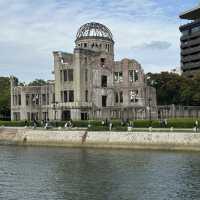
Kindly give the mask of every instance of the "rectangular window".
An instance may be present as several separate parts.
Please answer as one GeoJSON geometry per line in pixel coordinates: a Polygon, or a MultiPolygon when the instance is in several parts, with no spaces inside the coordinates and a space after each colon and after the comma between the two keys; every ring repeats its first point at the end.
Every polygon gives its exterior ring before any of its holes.
{"type": "Polygon", "coordinates": [[[63,71],[64,75],[64,79],[65,83],[67,81],[73,81],[73,69],[66,69],[64,70],[63,71]]]}
{"type": "Polygon", "coordinates": [[[64,81],[68,81],[67,72],[67,70],[63,70],[64,76],[64,81]]]}
{"type": "Polygon", "coordinates": [[[68,69],[68,81],[73,81],[73,69],[68,69]]]}
{"type": "Polygon", "coordinates": [[[138,81],[139,77],[138,79],[138,71],[136,70],[134,70],[134,80],[137,81],[138,81]]]}
{"type": "Polygon", "coordinates": [[[121,72],[119,72],[119,82],[122,82],[123,80],[123,73],[121,72]]]}
{"type": "Polygon", "coordinates": [[[53,101],[55,104],[55,93],[53,93],[53,101]]]}
{"type": "Polygon", "coordinates": [[[120,95],[120,103],[123,103],[123,92],[121,90],[120,95]]]}
{"type": "Polygon", "coordinates": [[[114,81],[117,82],[118,82],[118,72],[114,72],[114,81]]]}
{"type": "Polygon", "coordinates": [[[134,82],[138,81],[139,77],[138,76],[138,71],[136,70],[129,70],[129,82],[134,82]]]}
{"type": "Polygon", "coordinates": [[[87,64],[88,62],[88,61],[87,57],[84,57],[84,64],[87,64]]]}
{"type": "Polygon", "coordinates": [[[107,76],[103,76],[105,75],[101,76],[101,86],[103,87],[107,87],[107,76]]]}
{"type": "Polygon", "coordinates": [[[47,101],[46,103],[46,94],[42,94],[42,104],[45,105],[46,105],[47,101]]]}
{"type": "Polygon", "coordinates": [[[123,82],[123,72],[114,72],[114,81],[117,82],[123,82]]]}
{"type": "Polygon", "coordinates": [[[118,103],[119,101],[118,96],[118,92],[115,92],[115,103],[118,103]]]}
{"type": "Polygon", "coordinates": [[[29,105],[30,99],[30,98],[29,94],[26,94],[26,105],[29,105]]]}
{"type": "Polygon", "coordinates": [[[85,101],[88,102],[88,90],[86,90],[85,93],[85,101]]]}
{"type": "Polygon", "coordinates": [[[18,105],[21,105],[21,95],[18,95],[18,105]]]}
{"type": "Polygon", "coordinates": [[[61,83],[63,79],[63,72],[64,71],[60,70],[60,79],[61,83]]]}
{"type": "Polygon", "coordinates": [[[85,69],[85,82],[89,81],[88,80],[88,71],[89,70],[85,69]]]}
{"type": "Polygon", "coordinates": [[[73,90],[69,90],[69,102],[74,102],[74,91],[73,90]]]}
{"type": "Polygon", "coordinates": [[[86,112],[81,112],[81,120],[88,120],[88,113],[86,112]]]}
{"type": "Polygon", "coordinates": [[[62,104],[64,101],[63,102],[64,98],[64,92],[62,90],[60,94],[61,96],[60,95],[61,100],[62,104]]]}
{"type": "Polygon", "coordinates": [[[100,66],[103,67],[105,66],[105,58],[101,58],[100,61],[100,66]]]}
{"type": "Polygon", "coordinates": [[[133,70],[129,70],[129,82],[134,82],[134,74],[133,70]]]}
{"type": "Polygon", "coordinates": [[[139,102],[138,101],[138,90],[131,90],[130,93],[130,102],[135,103],[139,102]]]}
{"type": "Polygon", "coordinates": [[[63,92],[64,96],[64,102],[67,102],[68,100],[68,94],[67,93],[69,92],[65,91],[63,92]]]}
{"type": "Polygon", "coordinates": [[[107,105],[107,96],[102,96],[102,107],[106,107],[107,105]]]}
{"type": "Polygon", "coordinates": [[[49,105],[49,94],[47,94],[47,105],[49,105]]]}
{"type": "Polygon", "coordinates": [[[39,98],[40,98],[39,94],[36,94],[35,97],[35,104],[38,105],[39,105],[39,98]]]}

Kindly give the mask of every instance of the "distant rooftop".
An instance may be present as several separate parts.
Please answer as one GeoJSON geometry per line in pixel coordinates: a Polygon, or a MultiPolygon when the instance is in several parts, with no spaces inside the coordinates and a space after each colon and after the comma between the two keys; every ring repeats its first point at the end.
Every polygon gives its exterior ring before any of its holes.
{"type": "Polygon", "coordinates": [[[200,5],[199,5],[194,8],[189,10],[182,13],[181,13],[179,17],[182,19],[186,19],[191,20],[199,19],[200,17],[200,5]]]}

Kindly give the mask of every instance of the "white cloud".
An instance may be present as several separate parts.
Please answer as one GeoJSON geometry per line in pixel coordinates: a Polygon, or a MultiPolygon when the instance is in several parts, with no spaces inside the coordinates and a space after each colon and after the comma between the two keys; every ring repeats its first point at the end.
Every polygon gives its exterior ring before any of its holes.
{"type": "Polygon", "coordinates": [[[0,60],[0,74],[5,75],[13,73],[23,80],[31,80],[38,77],[46,79],[51,78],[51,71],[53,67],[52,58],[52,51],[56,50],[73,51],[75,37],[77,29],[83,24],[92,21],[103,23],[111,29],[115,40],[115,50],[116,60],[124,57],[137,58],[148,72],[148,66],[155,66],[155,71],[160,71],[165,66],[171,68],[179,64],[179,39],[178,22],[175,18],[168,16],[165,10],[157,0],[114,0],[110,1],[104,0],[75,0],[71,1],[67,0],[4,0],[0,0],[0,25],[1,29],[0,34],[0,54],[4,56],[0,60]],[[160,44],[150,43],[153,41],[164,41],[166,45],[171,43],[171,46],[163,52],[159,53],[155,56],[153,53],[147,52],[144,44],[157,46],[160,44]],[[143,45],[143,49],[134,49],[131,47],[143,45]]]}

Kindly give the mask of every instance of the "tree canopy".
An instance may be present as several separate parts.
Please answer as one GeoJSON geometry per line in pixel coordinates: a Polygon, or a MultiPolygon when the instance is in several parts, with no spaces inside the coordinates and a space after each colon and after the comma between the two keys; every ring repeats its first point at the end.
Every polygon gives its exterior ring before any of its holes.
{"type": "Polygon", "coordinates": [[[173,104],[177,105],[196,106],[200,106],[200,73],[195,75],[193,78],[188,78],[184,76],[181,76],[177,74],[165,72],[161,72],[163,73],[148,73],[147,76],[148,84],[151,85],[156,88],[157,94],[157,101],[158,105],[166,105],[173,104]]]}
{"type": "Polygon", "coordinates": [[[28,85],[31,86],[38,86],[45,85],[47,82],[45,80],[41,79],[35,79],[35,80],[29,83],[28,85]]]}
{"type": "Polygon", "coordinates": [[[9,77],[0,77],[0,115],[6,116],[10,116],[10,81],[9,77]]]}

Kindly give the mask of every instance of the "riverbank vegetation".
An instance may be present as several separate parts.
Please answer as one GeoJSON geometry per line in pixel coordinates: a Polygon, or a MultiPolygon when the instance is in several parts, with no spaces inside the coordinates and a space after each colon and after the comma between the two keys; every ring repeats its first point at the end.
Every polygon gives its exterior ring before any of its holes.
{"type": "Polygon", "coordinates": [[[6,118],[9,119],[10,113],[10,82],[8,77],[0,77],[0,119],[6,118]]]}
{"type": "Polygon", "coordinates": [[[193,78],[189,78],[184,76],[181,76],[177,74],[165,72],[160,72],[162,73],[149,73],[147,74],[147,78],[148,84],[156,88],[157,96],[157,104],[160,105],[170,105],[175,104],[173,105],[192,106],[200,106],[200,73],[197,73],[193,78]]]}

